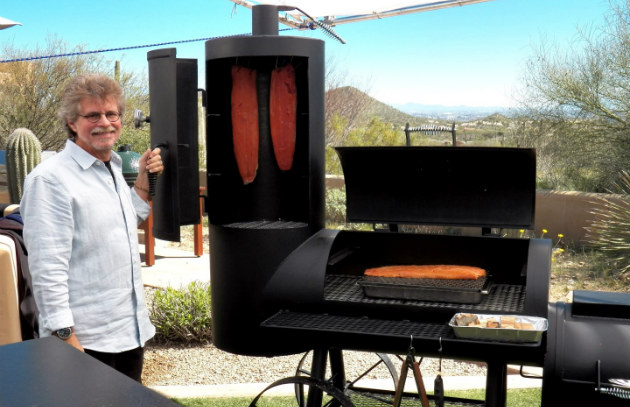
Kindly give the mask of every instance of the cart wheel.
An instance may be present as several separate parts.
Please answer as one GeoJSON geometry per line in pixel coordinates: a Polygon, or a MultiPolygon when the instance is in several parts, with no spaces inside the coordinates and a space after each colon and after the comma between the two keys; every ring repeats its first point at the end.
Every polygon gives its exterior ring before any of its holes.
{"type": "MultiPolygon", "coordinates": [[[[310,377],[299,376],[285,378],[278,380],[271,384],[255,397],[253,401],[250,403],[249,407],[259,407],[269,405],[268,400],[265,400],[265,393],[272,389],[285,385],[301,386],[302,389],[309,388],[314,388],[319,390],[321,395],[322,400],[319,404],[323,407],[355,407],[350,398],[341,391],[329,383],[314,379],[310,377]]],[[[298,401],[298,407],[305,407],[308,401],[305,397],[298,401]]]]}
{"type": "MultiPolygon", "coordinates": [[[[343,392],[348,395],[351,392],[366,394],[377,394],[385,392],[393,392],[398,382],[398,372],[401,368],[396,368],[394,364],[388,355],[383,353],[375,353],[351,351],[342,351],[342,355],[344,362],[346,384],[343,392]],[[381,380],[375,381],[369,379],[379,379],[381,380]]],[[[296,372],[296,376],[302,376],[311,377],[312,352],[308,351],[300,360],[296,372]]],[[[303,402],[306,392],[303,385],[295,384],[295,391],[296,397],[299,406],[305,405],[303,402]]],[[[332,374],[330,368],[330,364],[328,362],[325,383],[332,383],[332,374]]]]}

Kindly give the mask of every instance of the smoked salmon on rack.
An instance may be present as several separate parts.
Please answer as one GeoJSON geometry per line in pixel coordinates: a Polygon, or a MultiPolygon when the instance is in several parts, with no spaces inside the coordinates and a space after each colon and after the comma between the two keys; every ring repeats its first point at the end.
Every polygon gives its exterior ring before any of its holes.
{"type": "Polygon", "coordinates": [[[364,276],[381,277],[406,278],[429,279],[448,279],[475,280],[486,276],[486,271],[479,267],[455,265],[394,265],[365,269],[364,276]]]}

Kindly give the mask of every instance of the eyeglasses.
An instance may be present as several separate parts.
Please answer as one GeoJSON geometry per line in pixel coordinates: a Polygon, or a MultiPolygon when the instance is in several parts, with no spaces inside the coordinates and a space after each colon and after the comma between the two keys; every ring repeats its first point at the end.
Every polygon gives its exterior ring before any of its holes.
{"type": "Polygon", "coordinates": [[[119,120],[120,116],[118,112],[116,112],[110,111],[112,112],[107,112],[103,114],[95,112],[87,114],[88,115],[80,115],[79,113],[79,116],[84,118],[88,120],[88,121],[92,123],[96,123],[100,120],[103,115],[107,118],[107,120],[111,122],[115,122],[119,120]]]}

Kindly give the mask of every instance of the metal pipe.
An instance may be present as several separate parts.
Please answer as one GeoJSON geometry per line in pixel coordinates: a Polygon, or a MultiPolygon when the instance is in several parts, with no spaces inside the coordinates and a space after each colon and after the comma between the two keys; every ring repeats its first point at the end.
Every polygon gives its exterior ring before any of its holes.
{"type": "Polygon", "coordinates": [[[278,7],[274,5],[255,5],[252,9],[252,35],[256,36],[261,35],[278,35],[279,32],[278,27],[278,7]]]}
{"type": "Polygon", "coordinates": [[[493,0],[447,0],[443,1],[437,1],[433,3],[412,6],[380,12],[373,12],[370,14],[347,16],[339,18],[333,18],[325,20],[327,24],[332,26],[361,21],[365,21],[409,14],[437,10],[457,6],[462,6],[491,1],[493,0]]]}

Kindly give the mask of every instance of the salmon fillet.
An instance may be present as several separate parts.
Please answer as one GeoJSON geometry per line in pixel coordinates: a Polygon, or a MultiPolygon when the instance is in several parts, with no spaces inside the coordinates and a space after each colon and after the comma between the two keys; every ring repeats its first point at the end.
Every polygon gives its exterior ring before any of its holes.
{"type": "Polygon", "coordinates": [[[432,279],[451,279],[476,280],[486,275],[486,271],[478,267],[454,265],[396,265],[394,266],[386,266],[366,269],[363,275],[377,277],[415,278],[432,279]]]}
{"type": "Polygon", "coordinates": [[[231,71],[232,80],[231,103],[231,117],[232,121],[234,153],[240,175],[244,184],[249,184],[255,179],[258,166],[259,132],[257,91],[256,80],[257,75],[255,70],[238,66],[232,66],[231,71]]]}
{"type": "Polygon", "coordinates": [[[297,92],[295,80],[295,71],[292,65],[286,65],[286,66],[274,69],[271,73],[270,96],[269,104],[270,124],[270,128],[274,152],[277,164],[280,169],[286,171],[292,168],[294,154],[296,141],[296,122],[297,100],[297,92]]]}

